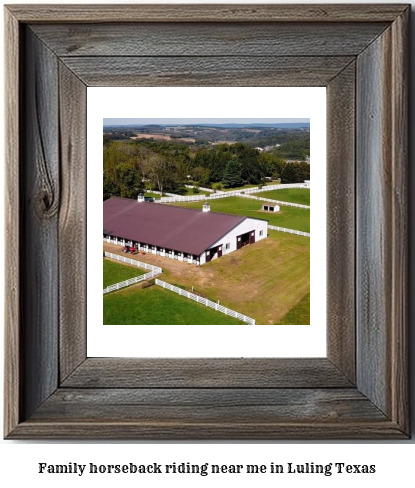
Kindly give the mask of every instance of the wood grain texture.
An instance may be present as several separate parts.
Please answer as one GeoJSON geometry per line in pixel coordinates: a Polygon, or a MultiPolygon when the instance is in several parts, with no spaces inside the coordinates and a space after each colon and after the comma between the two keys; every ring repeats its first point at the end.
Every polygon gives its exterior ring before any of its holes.
{"type": "Polygon", "coordinates": [[[22,382],[20,366],[20,359],[22,352],[20,346],[20,327],[21,318],[20,299],[21,273],[19,255],[16,251],[15,246],[20,240],[20,149],[19,88],[20,84],[19,61],[20,57],[19,34],[19,24],[6,9],[5,14],[5,47],[8,54],[5,59],[5,91],[8,95],[5,99],[5,109],[6,113],[5,126],[6,131],[5,158],[6,162],[5,167],[5,253],[7,266],[5,268],[5,289],[6,293],[5,302],[5,353],[4,364],[5,370],[4,393],[5,402],[4,413],[4,434],[6,435],[18,425],[20,418],[19,407],[21,403],[21,394],[22,382]]]}
{"type": "Polygon", "coordinates": [[[41,23],[75,22],[79,23],[90,22],[104,23],[113,22],[127,23],[132,22],[231,22],[300,22],[364,22],[369,20],[373,22],[392,22],[403,12],[407,9],[407,5],[403,4],[323,5],[304,4],[290,5],[268,5],[264,4],[256,5],[190,5],[86,5],[57,5],[11,5],[7,7],[20,22],[41,23]]]}
{"type": "Polygon", "coordinates": [[[83,56],[167,56],[214,56],[263,56],[265,44],[267,56],[356,56],[388,27],[388,23],[344,23],[340,24],[324,23],[251,23],[195,23],[191,24],[185,23],[164,24],[158,23],[136,24],[71,24],[37,25],[31,26],[35,33],[60,57],[83,56]]]}
{"type": "Polygon", "coordinates": [[[24,376],[24,416],[30,415],[39,404],[58,387],[58,331],[57,327],[59,312],[58,279],[58,213],[60,198],[60,186],[59,109],[58,59],[32,34],[27,30],[25,34],[26,46],[25,71],[26,83],[24,120],[25,126],[24,162],[22,168],[23,191],[22,214],[22,244],[21,265],[25,272],[25,277],[22,281],[22,317],[23,351],[22,357],[24,376]]]}
{"type": "MultiPolygon", "coordinates": [[[[208,439],[403,439],[408,437],[407,356],[407,242],[406,238],[407,68],[408,5],[303,6],[134,6],[13,6],[6,9],[8,45],[8,92],[12,97],[7,106],[11,130],[6,164],[10,189],[6,198],[8,235],[15,239],[20,252],[8,248],[13,268],[8,270],[11,285],[8,295],[6,341],[6,409],[5,434],[7,438],[208,439]],[[348,40],[339,55],[328,59],[319,53],[301,58],[305,74],[297,77],[328,87],[329,217],[340,220],[329,226],[329,359],[168,360],[85,358],[85,277],[82,264],[75,266],[66,239],[74,239],[77,252],[84,252],[84,181],[79,176],[84,170],[85,85],[103,85],[116,78],[119,85],[146,83],[146,78],[158,86],[207,83],[209,69],[213,83],[220,84],[220,72],[230,86],[261,83],[260,66],[264,72],[263,86],[295,82],[288,80],[302,67],[285,25],[285,49],[275,22],[289,22],[301,42],[303,34],[334,22],[323,38],[312,40],[310,50],[333,40],[335,27],[353,22],[353,31],[361,34],[369,23],[368,42],[356,56],[356,74],[348,40]],[[165,57],[84,56],[85,49],[101,51],[106,43],[95,35],[102,27],[79,26],[58,46],[71,55],[62,57],[46,46],[41,36],[56,40],[56,23],[106,23],[123,22],[163,23],[167,39],[177,39],[177,47],[158,45],[155,52],[167,52],[165,57]],[[198,23],[206,45],[201,56],[174,57],[171,53],[182,52],[187,41],[180,39],[178,22],[198,23]],[[353,259],[353,239],[356,246],[356,337],[353,333],[352,271],[345,265],[353,259]],[[247,39],[230,24],[251,25],[247,39]],[[255,23],[261,23],[270,38],[258,36],[255,23]],[[269,57],[268,44],[279,54],[286,50],[286,56],[269,57]],[[352,168],[353,146],[356,154],[355,188],[352,168]],[[229,55],[243,50],[237,42],[245,43],[244,56],[229,55]],[[356,366],[353,360],[353,340],[356,344],[356,366]],[[79,283],[73,275],[74,270],[82,275],[79,283]],[[47,23],[54,33],[46,35],[47,23]],[[16,60],[22,48],[26,55],[16,60]]],[[[140,42],[135,32],[134,42],[118,36],[120,53],[129,52],[135,44],[145,53],[150,47],[145,34],[140,42]]],[[[153,24],[142,27],[142,33],[150,33],[153,24]]]]}
{"type": "Polygon", "coordinates": [[[259,388],[310,388],[333,387],[349,387],[353,385],[341,371],[325,359],[165,359],[88,358],[61,386],[73,388],[89,387],[104,388],[141,388],[145,387],[162,388],[212,388],[216,387],[227,388],[259,388]]]}
{"type": "Polygon", "coordinates": [[[400,423],[404,430],[408,431],[407,417],[408,402],[407,383],[407,293],[407,211],[407,68],[406,37],[402,34],[408,21],[405,14],[359,57],[357,77],[358,94],[357,145],[357,165],[359,177],[357,181],[357,230],[359,238],[357,245],[357,332],[359,337],[357,353],[358,367],[358,387],[364,393],[389,416],[400,423]],[[371,355],[366,354],[369,347],[372,351],[371,355]]]}
{"type": "Polygon", "coordinates": [[[195,423],[190,420],[177,422],[166,421],[162,422],[154,422],[150,420],[141,422],[103,421],[58,422],[44,421],[28,421],[21,424],[11,433],[9,439],[82,439],[91,440],[95,439],[132,440],[209,440],[213,441],[222,440],[302,440],[337,440],[341,439],[362,440],[404,440],[405,436],[395,423],[385,420],[378,421],[374,420],[347,422],[340,424],[336,422],[285,422],[282,418],[281,422],[258,423],[254,418],[250,423],[220,422],[195,423]]]}
{"type": "Polygon", "coordinates": [[[392,110],[391,132],[392,186],[392,209],[393,215],[392,226],[392,302],[391,306],[392,310],[391,355],[391,419],[403,426],[403,431],[410,432],[409,422],[408,359],[409,338],[408,325],[408,312],[409,252],[408,207],[408,171],[409,129],[408,125],[409,117],[409,84],[408,80],[409,66],[409,31],[410,13],[407,9],[391,26],[391,41],[393,45],[391,70],[392,110]]]}
{"type": "Polygon", "coordinates": [[[59,79],[60,157],[61,173],[60,204],[58,226],[59,272],[59,321],[60,365],[59,372],[61,381],[75,369],[86,357],[86,275],[85,262],[82,258],[86,253],[86,120],[84,110],[86,104],[87,86],[60,62],[59,67],[59,79]]]}
{"type": "Polygon", "coordinates": [[[240,424],[254,422],[261,424],[279,423],[283,418],[286,423],[296,422],[301,423],[315,421],[340,425],[352,421],[387,421],[386,417],[376,407],[354,388],[332,389],[243,389],[210,388],[184,389],[176,388],[158,389],[71,389],[63,388],[44,402],[31,419],[38,421],[86,421],[97,418],[107,421],[162,423],[167,422],[187,422],[195,424],[218,423],[240,424]]]}
{"type": "Polygon", "coordinates": [[[327,87],[327,130],[329,135],[327,147],[327,306],[327,345],[328,357],[351,381],[355,382],[356,373],[355,354],[355,244],[356,240],[355,225],[355,62],[351,62],[327,87]]]}
{"type": "Polygon", "coordinates": [[[386,413],[390,414],[389,381],[389,346],[391,339],[391,256],[390,251],[392,223],[391,194],[391,173],[392,169],[390,155],[390,127],[391,107],[389,97],[391,88],[390,79],[390,30],[380,39],[374,43],[358,58],[357,65],[357,206],[357,281],[356,285],[357,307],[357,358],[358,370],[357,381],[358,387],[386,413]],[[372,354],[366,354],[369,346],[372,354]]]}
{"type": "Polygon", "coordinates": [[[212,57],[120,57],[85,57],[61,58],[65,65],[90,86],[236,86],[326,86],[353,58],[347,56],[343,57],[233,57],[231,63],[227,57],[212,57]]]}

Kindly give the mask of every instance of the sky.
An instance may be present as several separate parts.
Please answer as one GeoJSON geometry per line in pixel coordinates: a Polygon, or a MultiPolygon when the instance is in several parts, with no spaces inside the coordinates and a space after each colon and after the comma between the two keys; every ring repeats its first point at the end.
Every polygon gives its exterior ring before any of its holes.
{"type": "Polygon", "coordinates": [[[311,119],[307,118],[228,118],[103,118],[103,125],[121,125],[144,124],[220,124],[237,123],[242,124],[265,123],[309,123],[311,119]]]}

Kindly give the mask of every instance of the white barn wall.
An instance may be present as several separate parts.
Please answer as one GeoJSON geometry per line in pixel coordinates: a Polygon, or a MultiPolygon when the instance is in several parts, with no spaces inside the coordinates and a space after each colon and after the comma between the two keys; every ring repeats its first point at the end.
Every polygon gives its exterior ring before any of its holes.
{"type": "MultiPolygon", "coordinates": [[[[268,222],[265,220],[260,220],[249,218],[247,218],[224,236],[213,244],[211,245],[209,249],[222,245],[222,256],[228,254],[237,250],[237,236],[254,231],[255,233],[255,243],[267,237],[267,230],[268,222]],[[229,244],[229,249],[226,249],[226,244],[229,244]],[[262,230],[262,236],[260,234],[262,230]]],[[[207,260],[204,252],[201,257],[200,264],[204,264],[207,260]]]]}

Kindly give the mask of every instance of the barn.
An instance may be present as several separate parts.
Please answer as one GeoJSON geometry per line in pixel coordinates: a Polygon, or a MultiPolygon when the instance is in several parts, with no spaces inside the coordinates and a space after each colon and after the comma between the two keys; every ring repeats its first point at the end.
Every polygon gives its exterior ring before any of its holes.
{"type": "Polygon", "coordinates": [[[111,198],[103,202],[103,237],[105,241],[121,245],[135,245],[142,251],[155,254],[169,258],[201,265],[267,237],[267,220],[258,219],[215,212],[211,212],[208,204],[204,205],[202,211],[198,210],[122,198],[111,198]]]}

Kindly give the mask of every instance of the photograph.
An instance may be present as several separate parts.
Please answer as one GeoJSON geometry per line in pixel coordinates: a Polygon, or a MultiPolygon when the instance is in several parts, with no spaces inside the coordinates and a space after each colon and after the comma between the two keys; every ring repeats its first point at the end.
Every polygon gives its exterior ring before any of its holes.
{"type": "MultiPolygon", "coordinates": [[[[401,442],[410,439],[410,393],[409,274],[408,73],[410,6],[400,5],[219,5],[38,5],[13,5],[5,7],[5,233],[4,436],[7,441],[214,442],[401,442]]],[[[207,459],[181,456],[148,460],[151,466],[207,463],[225,468],[239,464],[261,467],[342,465],[365,469],[363,483],[372,472],[385,480],[385,466],[373,460],[374,449],[346,452],[282,449],[238,460],[226,444],[220,460],[214,446],[207,459]]],[[[68,460],[55,447],[48,458],[35,455],[34,465],[118,466],[121,450],[101,458],[88,447],[84,458],[68,460]]],[[[136,451],[122,461],[147,463],[136,451]]],[[[351,482],[347,468],[341,481],[351,482]]]]}
{"type": "Polygon", "coordinates": [[[103,119],[103,324],[126,325],[150,325],[159,324],[180,325],[247,324],[256,325],[310,324],[310,119],[255,119],[224,121],[229,119],[103,119]]]}

